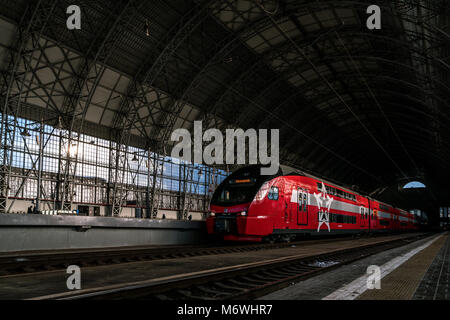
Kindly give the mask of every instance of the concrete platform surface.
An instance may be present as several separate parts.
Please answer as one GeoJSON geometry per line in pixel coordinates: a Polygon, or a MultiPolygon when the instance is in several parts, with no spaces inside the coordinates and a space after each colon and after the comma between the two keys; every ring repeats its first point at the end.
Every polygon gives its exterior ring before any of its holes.
{"type": "MultiPolygon", "coordinates": [[[[305,257],[337,250],[408,237],[408,233],[383,237],[339,240],[332,242],[328,241],[311,243],[305,246],[297,245],[285,248],[271,249],[255,251],[204,256],[197,256],[191,257],[128,263],[95,267],[81,267],[81,277],[82,289],[86,289],[104,286],[121,284],[152,279],[191,272],[217,268],[292,256],[305,257]]],[[[13,276],[0,277],[0,299],[22,299],[67,292],[66,281],[68,277],[64,269],[55,271],[13,276]]]]}
{"type": "Polygon", "coordinates": [[[427,300],[431,299],[436,300],[450,300],[450,235],[448,235],[445,243],[441,248],[423,278],[413,297],[414,300],[427,300]]]}
{"type": "Polygon", "coordinates": [[[201,221],[158,220],[125,218],[103,217],[67,216],[50,216],[29,214],[25,215],[11,214],[0,214],[0,252],[28,251],[41,250],[68,249],[99,248],[133,246],[194,244],[204,242],[206,235],[205,223],[201,221]]]}
{"type": "Polygon", "coordinates": [[[436,256],[447,240],[448,236],[441,236],[438,240],[434,242],[428,247],[419,252],[398,267],[382,279],[382,285],[380,290],[368,290],[359,296],[358,299],[365,300],[411,300],[429,267],[436,256]]]}
{"type": "MultiPolygon", "coordinates": [[[[435,275],[439,272],[441,276],[440,292],[448,292],[448,275],[442,278],[442,270],[448,267],[448,255],[444,249],[448,244],[448,235],[437,235],[432,239],[428,238],[363,259],[329,272],[296,284],[284,289],[265,296],[259,299],[266,300],[309,300],[334,299],[393,300],[404,300],[415,299],[414,294],[423,282],[431,268],[433,260],[437,260],[433,273],[435,275]],[[367,272],[368,266],[380,266],[383,275],[383,268],[391,268],[388,274],[381,279],[381,289],[367,290],[367,280],[369,276],[367,272]],[[358,291],[358,283],[363,286],[362,293],[358,291]],[[438,259],[440,251],[444,259],[438,259]],[[443,268],[442,260],[447,261],[443,268]]],[[[429,276],[430,279],[436,279],[436,276],[429,276]]]]}

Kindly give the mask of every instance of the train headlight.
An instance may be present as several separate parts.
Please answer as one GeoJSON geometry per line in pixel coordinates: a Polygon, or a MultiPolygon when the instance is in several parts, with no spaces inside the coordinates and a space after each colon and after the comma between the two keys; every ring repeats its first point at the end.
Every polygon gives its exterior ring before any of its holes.
{"type": "Polygon", "coordinates": [[[247,212],[246,211],[242,211],[242,213],[241,211],[239,215],[242,216],[247,216],[247,212]]]}

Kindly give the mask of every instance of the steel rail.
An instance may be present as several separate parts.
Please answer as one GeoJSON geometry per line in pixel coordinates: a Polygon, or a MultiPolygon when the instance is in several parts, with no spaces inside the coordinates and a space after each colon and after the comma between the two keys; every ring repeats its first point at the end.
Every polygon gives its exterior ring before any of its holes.
{"type": "Polygon", "coordinates": [[[54,271],[63,269],[70,265],[93,266],[134,262],[189,257],[196,256],[213,255],[274,249],[288,247],[292,245],[308,245],[318,243],[323,243],[342,240],[348,240],[348,236],[337,238],[328,238],[305,240],[287,243],[269,243],[230,245],[218,244],[191,246],[136,247],[92,249],[63,250],[52,252],[37,252],[5,254],[0,254],[0,277],[14,276],[26,273],[43,272],[54,271]]]}
{"type": "Polygon", "coordinates": [[[431,236],[423,233],[401,238],[393,239],[312,255],[307,256],[303,254],[244,264],[171,276],[126,284],[87,289],[76,292],[69,292],[33,298],[33,300],[55,299],[68,300],[88,299],[99,300],[131,299],[178,300],[222,300],[253,299],[287,286],[295,282],[301,281],[344,265],[390,249],[397,248],[431,236]]]}

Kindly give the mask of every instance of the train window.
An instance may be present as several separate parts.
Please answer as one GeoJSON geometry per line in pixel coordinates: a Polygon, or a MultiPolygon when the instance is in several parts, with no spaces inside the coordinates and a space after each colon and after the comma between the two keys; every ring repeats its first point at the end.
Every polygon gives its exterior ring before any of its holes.
{"type": "Polygon", "coordinates": [[[268,199],[271,200],[278,200],[279,198],[279,189],[280,188],[272,186],[268,194],[268,199]]]}
{"type": "Polygon", "coordinates": [[[303,193],[303,211],[306,212],[307,210],[307,197],[306,193],[303,193]]]}
{"type": "Polygon", "coordinates": [[[299,206],[298,210],[301,211],[303,210],[303,201],[302,194],[303,194],[299,188],[298,193],[298,200],[297,198],[298,206],[299,206]]]}
{"type": "Polygon", "coordinates": [[[343,215],[330,213],[330,222],[335,223],[341,223],[352,224],[356,224],[356,217],[354,216],[343,215]]]}
{"type": "Polygon", "coordinates": [[[220,196],[220,199],[224,201],[228,201],[230,199],[230,195],[229,191],[224,190],[220,196]]]}

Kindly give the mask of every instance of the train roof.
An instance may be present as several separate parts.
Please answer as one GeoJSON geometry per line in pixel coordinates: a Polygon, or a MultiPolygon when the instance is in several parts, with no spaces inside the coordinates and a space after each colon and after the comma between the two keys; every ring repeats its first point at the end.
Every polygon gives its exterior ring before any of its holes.
{"type": "Polygon", "coordinates": [[[302,170],[297,169],[289,166],[284,165],[280,165],[280,169],[282,173],[284,176],[293,175],[299,175],[309,177],[340,188],[343,190],[357,195],[366,197],[372,200],[374,200],[380,203],[389,207],[401,210],[407,212],[406,210],[398,208],[390,204],[380,201],[369,196],[369,195],[365,196],[349,188],[343,187],[337,183],[329,181],[320,177],[313,175],[302,170]]]}
{"type": "Polygon", "coordinates": [[[370,199],[391,208],[400,210],[404,212],[409,213],[408,211],[394,206],[374,198],[369,195],[364,195],[350,188],[341,186],[339,183],[328,180],[314,175],[303,170],[297,169],[293,167],[279,164],[279,171],[278,175],[287,176],[303,176],[315,179],[321,181],[325,183],[339,188],[349,193],[370,199]]]}
{"type": "Polygon", "coordinates": [[[280,165],[280,167],[281,171],[284,176],[293,175],[297,175],[309,177],[337,187],[347,192],[358,195],[362,196],[361,194],[351,189],[342,186],[334,182],[315,176],[311,174],[298,169],[293,168],[293,167],[282,165],[280,165]]]}

